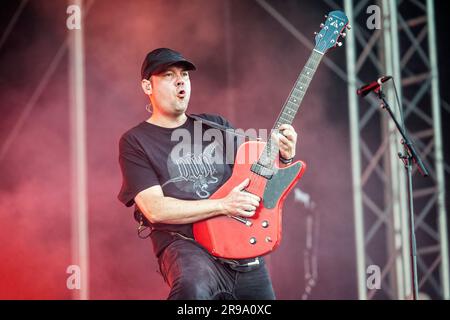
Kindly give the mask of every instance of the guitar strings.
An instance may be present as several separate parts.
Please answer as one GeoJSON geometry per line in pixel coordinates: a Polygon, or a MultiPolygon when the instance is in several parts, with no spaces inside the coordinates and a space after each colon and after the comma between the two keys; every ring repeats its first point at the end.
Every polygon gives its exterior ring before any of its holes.
{"type": "MultiPolygon", "coordinates": [[[[306,88],[308,88],[311,81],[322,58],[322,55],[313,51],[309,57],[307,62],[297,78],[296,82],[289,95],[285,103],[278,116],[276,121],[275,130],[280,126],[280,119],[282,118],[283,112],[290,102],[290,99],[293,94],[294,90],[301,84],[305,85],[305,89],[301,98],[297,97],[295,98],[299,99],[298,105],[296,106],[297,112],[300,105],[306,92],[306,88]],[[311,70],[310,78],[304,73],[306,67],[311,70]],[[306,82],[302,82],[303,79],[306,82]]],[[[252,193],[260,195],[262,200],[264,195],[263,188],[265,186],[267,179],[251,171],[249,184],[253,181],[254,188],[252,193]]],[[[271,134],[261,155],[263,155],[269,145],[269,154],[270,152],[269,161],[270,167],[275,167],[275,162],[274,153],[277,152],[272,150],[272,137],[271,134]]],[[[289,116],[293,118],[290,121],[292,122],[294,116],[289,116]]]]}

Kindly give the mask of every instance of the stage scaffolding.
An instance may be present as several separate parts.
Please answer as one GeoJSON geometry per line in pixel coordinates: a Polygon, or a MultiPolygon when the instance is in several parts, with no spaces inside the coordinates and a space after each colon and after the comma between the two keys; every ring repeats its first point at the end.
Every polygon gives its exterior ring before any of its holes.
{"type": "MultiPolygon", "coordinates": [[[[359,86],[382,75],[392,75],[398,88],[400,101],[404,108],[401,113],[425,163],[431,172],[430,177],[424,178],[417,174],[413,176],[414,181],[413,192],[418,255],[419,289],[422,298],[426,296],[439,299],[450,299],[449,283],[448,246],[444,180],[446,174],[450,174],[450,166],[444,162],[440,110],[450,111],[449,104],[440,99],[438,77],[434,9],[433,0],[423,1],[379,1],[376,5],[380,13],[380,29],[368,29],[367,20],[373,11],[366,11],[373,1],[343,1],[323,0],[330,10],[345,10],[353,28],[348,32],[345,42],[347,66],[346,71],[324,55],[323,63],[348,84],[348,94],[353,193],[358,295],[359,299],[407,299],[411,297],[411,273],[406,179],[403,165],[396,154],[403,150],[397,133],[392,122],[380,107],[378,99],[370,94],[364,99],[357,97],[356,91],[359,86]],[[381,285],[379,289],[368,289],[369,266],[378,266],[381,272],[381,285]],[[367,74],[372,74],[372,78],[362,80],[362,70],[367,74]]],[[[310,50],[314,47],[312,41],[293,25],[266,0],[254,0],[296,39],[310,50]]],[[[399,120],[400,112],[396,104],[392,83],[384,85],[387,98],[399,120]]]]}
{"type": "Polygon", "coordinates": [[[372,70],[375,76],[392,75],[396,83],[403,110],[396,108],[394,89],[391,83],[383,85],[388,100],[393,108],[397,119],[403,119],[430,173],[429,178],[424,178],[414,170],[413,196],[415,211],[415,226],[417,241],[417,257],[419,292],[431,298],[450,299],[449,284],[448,246],[444,182],[446,166],[444,162],[440,113],[442,109],[439,91],[434,12],[433,1],[381,1],[377,4],[381,11],[382,21],[380,29],[370,30],[367,25],[368,14],[366,10],[372,2],[345,0],[344,7],[353,27],[346,40],[351,140],[356,244],[357,251],[358,289],[360,299],[408,299],[411,295],[411,272],[408,218],[408,205],[405,170],[396,153],[403,151],[400,138],[392,122],[376,98],[362,99],[356,96],[356,89],[361,84],[358,80],[363,70],[372,70]],[[382,281],[380,289],[367,289],[368,265],[377,265],[381,268],[382,281]]]}

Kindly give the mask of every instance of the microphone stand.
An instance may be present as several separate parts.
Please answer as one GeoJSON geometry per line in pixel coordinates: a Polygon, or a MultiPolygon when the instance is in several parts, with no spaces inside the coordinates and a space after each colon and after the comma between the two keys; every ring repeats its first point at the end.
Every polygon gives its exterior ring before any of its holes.
{"type": "Polygon", "coordinates": [[[395,117],[389,105],[385,99],[385,96],[380,86],[374,91],[382,102],[381,107],[386,110],[394,122],[402,137],[401,142],[404,148],[403,155],[400,151],[398,155],[400,159],[404,164],[407,173],[409,218],[409,229],[411,260],[412,270],[412,281],[413,300],[418,300],[418,287],[417,264],[417,253],[415,233],[414,218],[413,196],[412,185],[412,167],[414,162],[417,165],[418,169],[422,176],[427,177],[429,174],[420,157],[406,133],[395,117]]]}

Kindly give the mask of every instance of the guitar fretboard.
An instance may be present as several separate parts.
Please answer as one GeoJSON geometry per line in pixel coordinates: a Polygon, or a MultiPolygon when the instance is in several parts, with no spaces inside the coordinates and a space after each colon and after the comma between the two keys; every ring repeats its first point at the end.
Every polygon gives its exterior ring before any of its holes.
{"type": "MultiPolygon", "coordinates": [[[[323,54],[315,50],[314,49],[308,60],[296,81],[296,82],[289,95],[279,115],[271,132],[277,132],[279,127],[283,124],[292,124],[295,117],[299,109],[301,103],[312,79],[323,56],[323,54]]],[[[259,159],[258,162],[265,167],[272,168],[275,160],[279,152],[278,143],[270,136],[264,150],[259,159]]]]}

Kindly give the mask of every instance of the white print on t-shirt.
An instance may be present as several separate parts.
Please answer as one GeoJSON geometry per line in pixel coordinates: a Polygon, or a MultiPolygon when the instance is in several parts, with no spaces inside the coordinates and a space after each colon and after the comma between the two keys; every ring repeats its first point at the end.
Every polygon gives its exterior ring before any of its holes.
{"type": "Polygon", "coordinates": [[[202,153],[196,155],[192,153],[188,153],[172,161],[178,170],[171,170],[169,163],[169,175],[177,174],[177,176],[172,178],[165,182],[162,186],[163,187],[170,183],[176,183],[177,187],[180,187],[177,182],[190,182],[189,186],[182,188],[186,191],[193,188],[193,191],[201,198],[207,198],[211,195],[207,189],[210,184],[215,184],[219,181],[221,177],[217,177],[218,172],[215,167],[214,154],[218,143],[215,141],[205,147],[202,153]]]}

